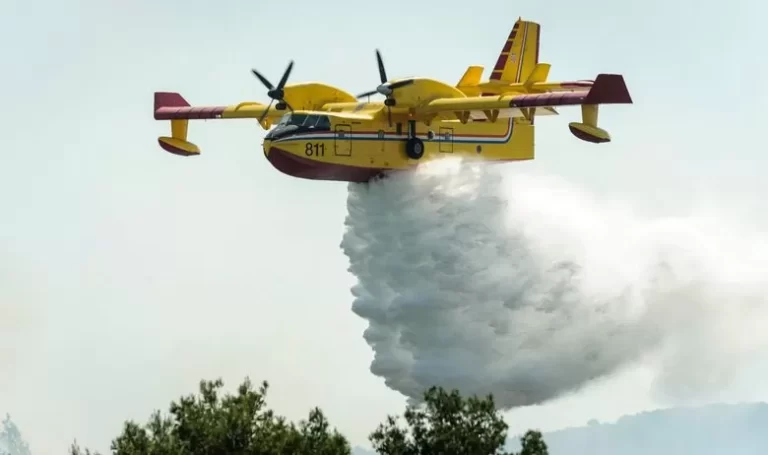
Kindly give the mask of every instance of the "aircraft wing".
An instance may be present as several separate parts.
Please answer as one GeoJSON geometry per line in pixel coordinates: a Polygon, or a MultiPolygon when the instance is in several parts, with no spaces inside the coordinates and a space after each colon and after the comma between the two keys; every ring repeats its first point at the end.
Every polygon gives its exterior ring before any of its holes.
{"type": "Polygon", "coordinates": [[[436,116],[454,115],[458,117],[462,114],[474,117],[480,115],[487,118],[494,110],[497,117],[521,117],[526,116],[525,110],[536,107],[538,115],[545,114],[557,114],[554,108],[560,106],[581,105],[616,104],[631,104],[632,100],[622,76],[615,74],[599,74],[592,84],[580,84],[569,91],[564,90],[553,92],[490,96],[437,98],[413,108],[414,115],[427,117],[436,116]]]}
{"type": "MultiPolygon", "coordinates": [[[[237,118],[250,118],[259,119],[268,107],[267,104],[255,102],[244,102],[236,105],[220,106],[191,106],[179,93],[169,92],[156,92],[154,98],[154,119],[159,120],[181,120],[204,119],[237,118]]],[[[278,121],[287,111],[277,110],[273,104],[264,118],[262,126],[267,130],[272,123],[278,121]]]]}
{"type": "MultiPolygon", "coordinates": [[[[261,119],[262,114],[267,110],[268,105],[255,102],[246,102],[236,105],[222,106],[191,106],[180,94],[173,92],[154,92],[154,119],[159,120],[169,120],[171,124],[171,136],[163,136],[158,138],[159,145],[165,150],[171,153],[184,156],[199,155],[200,148],[187,140],[188,124],[189,120],[208,119],[247,118],[261,119]]],[[[285,111],[278,111],[272,107],[259,124],[265,129],[269,129],[272,123],[277,120],[283,115],[285,111]]]]}

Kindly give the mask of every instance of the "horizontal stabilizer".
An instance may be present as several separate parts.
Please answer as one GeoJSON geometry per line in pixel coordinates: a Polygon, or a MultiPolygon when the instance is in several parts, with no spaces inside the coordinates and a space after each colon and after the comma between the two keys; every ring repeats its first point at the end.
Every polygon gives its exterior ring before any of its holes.
{"type": "Polygon", "coordinates": [[[456,87],[467,87],[476,86],[480,83],[482,75],[484,68],[483,66],[470,66],[466,71],[462,77],[456,87]]]}
{"type": "Polygon", "coordinates": [[[530,75],[524,84],[526,88],[530,88],[533,84],[546,82],[548,77],[551,66],[550,64],[542,63],[538,63],[534,68],[530,75]]]}

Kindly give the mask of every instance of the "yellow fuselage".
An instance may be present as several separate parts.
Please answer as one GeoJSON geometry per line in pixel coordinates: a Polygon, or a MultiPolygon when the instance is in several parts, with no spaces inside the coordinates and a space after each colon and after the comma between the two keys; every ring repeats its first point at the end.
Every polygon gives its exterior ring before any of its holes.
{"type": "MultiPolygon", "coordinates": [[[[311,128],[280,124],[267,135],[263,144],[265,156],[278,170],[291,176],[310,179],[362,182],[387,172],[412,168],[422,162],[445,156],[479,157],[486,161],[502,161],[529,160],[534,158],[534,126],[522,118],[500,118],[495,121],[472,121],[465,123],[455,120],[435,120],[429,125],[415,121],[415,136],[423,141],[423,156],[419,159],[412,159],[405,153],[406,141],[409,136],[408,122],[394,123],[391,128],[387,122],[329,112],[322,126],[311,128]]],[[[312,112],[303,115],[326,113],[312,112]]]]}

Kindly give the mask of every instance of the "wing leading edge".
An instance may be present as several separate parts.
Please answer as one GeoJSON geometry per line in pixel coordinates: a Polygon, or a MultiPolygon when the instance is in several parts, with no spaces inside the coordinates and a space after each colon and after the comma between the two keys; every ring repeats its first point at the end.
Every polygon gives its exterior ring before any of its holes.
{"type": "Polygon", "coordinates": [[[553,108],[558,106],[579,105],[622,104],[631,104],[632,100],[622,75],[614,74],[599,74],[592,84],[580,84],[569,91],[557,91],[541,93],[493,96],[480,96],[460,98],[441,98],[435,99],[415,108],[415,115],[438,114],[452,112],[475,111],[487,111],[505,109],[540,108],[553,108]]]}

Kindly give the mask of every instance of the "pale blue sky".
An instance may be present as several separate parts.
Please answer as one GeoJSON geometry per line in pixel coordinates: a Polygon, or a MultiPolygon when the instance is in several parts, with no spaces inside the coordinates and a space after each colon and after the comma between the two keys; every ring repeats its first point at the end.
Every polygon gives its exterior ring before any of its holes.
{"type": "MultiPolygon", "coordinates": [[[[356,1],[268,3],[229,1],[42,2],[6,0],[0,10],[2,57],[0,126],[0,340],[14,348],[0,350],[0,412],[11,412],[37,453],[60,453],[75,436],[88,445],[104,450],[127,417],[145,420],[152,410],[195,388],[200,378],[221,376],[232,385],[246,375],[274,382],[272,405],[294,419],[316,404],[326,409],[333,423],[359,444],[386,414],[401,411],[404,400],[367,371],[372,354],[361,335],[366,323],[351,313],[347,262],[339,247],[345,213],[346,185],[301,181],[281,175],[264,160],[260,147],[263,130],[249,121],[192,123],[189,137],[204,151],[200,157],[185,160],[161,151],[155,137],[167,134],[168,124],[152,120],[152,91],[177,90],[193,104],[224,104],[266,99],[264,87],[249,73],[252,66],[277,80],[290,59],[296,60],[292,81],[321,80],[357,93],[377,85],[374,49],[381,48],[390,76],[425,75],[455,83],[469,64],[485,64],[487,76],[517,16],[542,23],[541,60],[552,64],[551,80],[592,78],[599,72],[623,72],[636,104],[603,109],[600,120],[615,138],[611,145],[597,147],[575,140],[566,129],[579,110],[566,109],[537,123],[537,162],[520,165],[561,175],[574,184],[607,197],[625,200],[648,213],[679,213],[702,201],[717,201],[739,216],[764,223],[767,158],[763,137],[768,67],[763,57],[768,37],[763,21],[768,9],[757,1],[714,2],[679,1],[479,2],[392,1],[381,3],[356,1]]],[[[641,374],[615,381],[570,403],[511,414],[512,428],[579,423],[591,417],[611,418],[653,404],[631,387],[644,381],[641,374]]]]}

